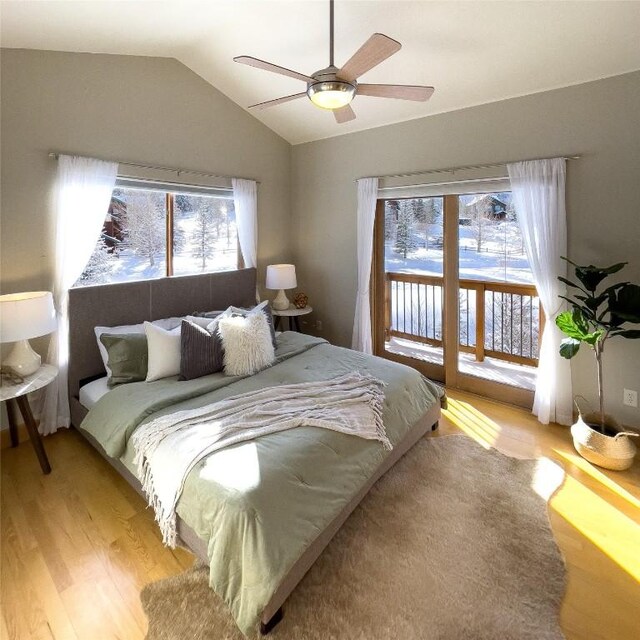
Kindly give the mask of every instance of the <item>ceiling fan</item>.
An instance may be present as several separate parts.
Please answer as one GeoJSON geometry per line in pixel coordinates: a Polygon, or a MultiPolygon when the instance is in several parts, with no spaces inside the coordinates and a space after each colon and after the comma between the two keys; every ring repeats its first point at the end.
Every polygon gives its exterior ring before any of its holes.
{"type": "Polygon", "coordinates": [[[349,104],[356,95],[417,101],[427,101],[434,92],[434,88],[429,86],[376,84],[364,84],[356,82],[359,77],[400,50],[402,45],[388,36],[378,33],[372,35],[340,69],[334,65],[334,0],[330,0],[330,21],[329,66],[310,75],[306,75],[250,56],[235,57],[233,61],[307,82],[307,90],[303,92],[252,105],[248,108],[260,110],[307,96],[316,106],[332,111],[337,122],[342,123],[354,120],[357,116],[349,104]]]}

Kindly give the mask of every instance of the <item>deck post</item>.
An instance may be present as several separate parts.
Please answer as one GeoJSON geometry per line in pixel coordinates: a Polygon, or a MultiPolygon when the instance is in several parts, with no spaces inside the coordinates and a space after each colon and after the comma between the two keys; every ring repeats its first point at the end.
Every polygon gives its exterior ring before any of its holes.
{"type": "Polygon", "coordinates": [[[483,362],[485,357],[485,350],[484,346],[485,334],[485,287],[482,283],[477,285],[475,289],[476,299],[476,345],[475,349],[476,359],[477,362],[483,362]]]}
{"type": "Polygon", "coordinates": [[[388,342],[390,338],[390,333],[392,325],[392,315],[391,292],[391,280],[387,271],[385,274],[385,299],[384,303],[385,307],[385,319],[384,336],[385,342],[388,342]]]}

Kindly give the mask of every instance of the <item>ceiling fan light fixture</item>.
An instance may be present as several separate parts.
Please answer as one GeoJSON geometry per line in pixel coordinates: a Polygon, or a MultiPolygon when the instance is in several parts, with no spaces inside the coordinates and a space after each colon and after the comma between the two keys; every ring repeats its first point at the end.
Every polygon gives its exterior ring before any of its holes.
{"type": "Polygon", "coordinates": [[[323,109],[332,110],[339,109],[348,105],[354,99],[356,92],[356,88],[354,84],[339,80],[328,80],[314,83],[309,85],[307,89],[307,94],[311,101],[317,106],[323,109]]]}

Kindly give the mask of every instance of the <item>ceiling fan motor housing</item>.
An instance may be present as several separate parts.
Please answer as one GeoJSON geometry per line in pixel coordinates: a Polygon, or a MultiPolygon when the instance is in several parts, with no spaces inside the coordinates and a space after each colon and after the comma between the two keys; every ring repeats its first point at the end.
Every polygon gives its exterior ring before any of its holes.
{"type": "Polygon", "coordinates": [[[312,74],[313,82],[308,83],[307,88],[307,94],[311,101],[318,107],[330,110],[339,109],[349,104],[355,96],[357,88],[357,81],[348,82],[339,78],[337,74],[338,68],[332,65],[312,74]]]}

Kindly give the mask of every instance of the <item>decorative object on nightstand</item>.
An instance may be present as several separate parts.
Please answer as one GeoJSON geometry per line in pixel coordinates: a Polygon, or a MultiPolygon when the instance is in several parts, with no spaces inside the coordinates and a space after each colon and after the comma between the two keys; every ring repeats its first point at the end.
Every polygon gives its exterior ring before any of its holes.
{"type": "Polygon", "coordinates": [[[289,308],[290,304],[288,299],[285,293],[285,289],[294,289],[297,285],[295,266],[291,264],[276,264],[267,266],[266,281],[266,289],[279,290],[276,298],[272,301],[271,305],[274,310],[285,310],[289,308]]]}
{"type": "Polygon", "coordinates": [[[302,292],[298,292],[294,297],[293,302],[295,307],[299,309],[304,309],[308,304],[308,296],[302,292]]]}
{"type": "Polygon", "coordinates": [[[9,421],[9,428],[12,447],[16,447],[19,443],[17,420],[17,409],[21,413],[31,441],[39,461],[43,474],[51,473],[51,467],[49,462],[28,401],[27,394],[45,387],[55,379],[58,373],[57,368],[46,363],[38,369],[35,373],[14,384],[8,381],[3,377],[0,389],[0,401],[5,402],[9,421]]]}
{"type": "Polygon", "coordinates": [[[272,314],[277,317],[275,328],[277,331],[281,323],[281,319],[284,317],[288,318],[289,330],[300,332],[299,317],[305,315],[310,314],[313,310],[313,308],[309,306],[302,308],[298,308],[291,306],[284,310],[273,309],[272,314]]]}
{"type": "Polygon", "coordinates": [[[25,377],[35,373],[41,366],[41,357],[30,347],[29,339],[49,334],[56,329],[55,309],[51,292],[26,292],[0,296],[0,342],[15,342],[14,347],[2,364],[4,369],[9,369],[20,376],[25,377]]]}

